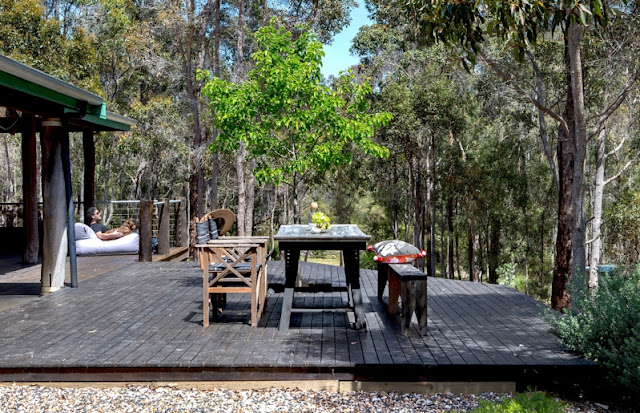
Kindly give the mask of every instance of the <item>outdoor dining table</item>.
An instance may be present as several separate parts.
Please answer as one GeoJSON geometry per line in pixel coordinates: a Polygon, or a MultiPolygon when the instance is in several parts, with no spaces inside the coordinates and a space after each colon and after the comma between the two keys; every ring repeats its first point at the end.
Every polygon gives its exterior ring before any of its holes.
{"type": "Polygon", "coordinates": [[[284,252],[285,260],[285,288],[281,315],[279,325],[279,331],[289,330],[291,313],[306,312],[341,311],[354,311],[356,329],[366,329],[366,321],[360,288],[359,267],[359,250],[366,250],[366,243],[371,237],[365,234],[355,225],[332,225],[326,232],[318,233],[313,232],[310,225],[282,225],[274,238],[279,244],[279,249],[284,252]],[[349,302],[349,306],[344,308],[338,307],[318,308],[300,307],[293,307],[296,280],[298,275],[300,254],[300,250],[343,250],[344,266],[349,302]]]}

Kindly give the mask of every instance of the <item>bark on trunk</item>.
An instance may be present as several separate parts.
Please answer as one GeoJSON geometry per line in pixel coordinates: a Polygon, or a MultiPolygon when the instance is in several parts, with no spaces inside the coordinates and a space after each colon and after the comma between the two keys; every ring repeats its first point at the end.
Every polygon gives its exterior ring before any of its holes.
{"type": "Polygon", "coordinates": [[[84,195],[84,221],[88,226],[91,220],[86,217],[86,210],[95,204],[95,177],[96,161],[94,135],[92,131],[86,129],[83,133],[84,172],[84,187],[83,191],[84,195]]]}
{"type": "Polygon", "coordinates": [[[488,250],[489,278],[489,283],[497,284],[498,278],[497,270],[499,263],[500,246],[500,242],[501,224],[497,218],[492,217],[490,225],[490,236],[488,242],[489,249],[488,250]]]}
{"type": "Polygon", "coordinates": [[[447,201],[447,214],[448,236],[448,268],[449,278],[453,279],[455,278],[454,259],[454,245],[453,222],[453,197],[449,194],[447,201]]]}
{"type": "MultiPolygon", "coordinates": [[[[573,220],[572,195],[574,172],[573,135],[575,130],[573,96],[571,79],[567,77],[567,100],[563,116],[569,129],[569,133],[560,125],[558,133],[557,159],[560,188],[558,196],[558,209],[556,247],[553,279],[551,297],[551,307],[560,311],[570,306],[571,299],[567,290],[567,285],[571,279],[572,263],[572,238],[573,220]]],[[[566,59],[568,64],[568,50],[566,59]]]]}
{"type": "Polygon", "coordinates": [[[249,171],[247,171],[247,197],[246,202],[245,223],[245,227],[244,231],[246,235],[252,235],[253,223],[254,219],[255,191],[255,175],[253,174],[253,170],[256,166],[256,162],[255,159],[252,159],[250,165],[249,171]]]}
{"type": "Polygon", "coordinates": [[[244,173],[245,165],[245,150],[244,143],[241,142],[236,154],[236,165],[237,187],[238,206],[237,207],[237,236],[245,236],[245,227],[246,195],[246,190],[244,173]]]}
{"type": "MultiPolygon", "coordinates": [[[[399,180],[398,176],[398,172],[397,157],[394,156],[392,160],[393,164],[392,174],[393,178],[393,184],[391,190],[394,195],[391,201],[392,209],[392,216],[393,238],[397,240],[399,235],[398,206],[397,199],[395,196],[397,189],[397,185],[399,180]]],[[[428,194],[427,197],[428,200],[428,194]]]]}
{"type": "Polygon", "coordinates": [[[573,268],[572,275],[574,282],[579,282],[578,291],[586,287],[586,280],[584,276],[586,264],[586,220],[584,204],[584,173],[586,157],[586,143],[587,139],[585,113],[582,65],[580,49],[581,25],[571,22],[568,29],[568,45],[574,112],[575,129],[573,138],[574,146],[574,163],[572,191],[572,206],[574,222],[573,221],[572,240],[573,268]]]}
{"type": "MultiPolygon", "coordinates": [[[[420,167],[415,167],[419,164],[419,160],[415,160],[414,158],[409,158],[410,166],[410,182],[412,187],[413,219],[413,225],[412,242],[418,249],[422,249],[421,225],[422,221],[422,207],[421,203],[422,201],[421,190],[420,167]]],[[[423,270],[424,268],[424,259],[418,259],[418,267],[423,270]]]]}
{"type": "Polygon", "coordinates": [[[8,134],[4,134],[4,147],[6,160],[7,176],[8,176],[9,190],[7,196],[7,200],[10,201],[12,200],[15,193],[15,183],[12,170],[11,163],[12,163],[9,151],[8,138],[8,134]]]}
{"type": "Polygon", "coordinates": [[[476,238],[471,220],[469,220],[468,225],[468,242],[467,246],[468,250],[468,260],[469,276],[469,280],[473,282],[477,281],[477,275],[475,269],[475,238],[476,238]]]}
{"type": "MultiPolygon", "coordinates": [[[[606,122],[600,131],[597,142],[595,184],[593,194],[593,217],[591,221],[591,233],[592,241],[590,245],[590,257],[589,266],[590,268],[588,286],[590,290],[598,286],[598,265],[600,264],[602,248],[602,236],[601,232],[603,203],[603,197],[605,182],[606,149],[607,127],[606,122]]],[[[609,93],[608,82],[605,81],[603,91],[603,102],[609,102],[609,93]]],[[[611,71],[607,65],[607,79],[612,75],[611,71]]]]}
{"type": "MultiPolygon", "coordinates": [[[[221,20],[220,5],[220,0],[215,0],[214,11],[215,15],[214,20],[214,74],[216,77],[220,77],[220,34],[221,36],[220,27],[221,20]]],[[[211,179],[210,204],[211,211],[212,210],[218,209],[218,191],[219,169],[219,158],[218,153],[212,153],[212,175],[211,179]]],[[[214,125],[212,140],[213,144],[217,140],[218,132],[214,125]]]]}
{"type": "MultiPolygon", "coordinates": [[[[237,195],[238,197],[237,223],[237,231],[239,236],[244,236],[246,225],[246,209],[247,201],[246,197],[245,168],[245,164],[246,152],[244,144],[241,142],[236,154],[237,195]]],[[[243,78],[243,61],[244,29],[244,0],[238,0],[238,18],[236,36],[237,41],[236,56],[236,61],[234,71],[237,84],[241,83],[243,78]]]]}

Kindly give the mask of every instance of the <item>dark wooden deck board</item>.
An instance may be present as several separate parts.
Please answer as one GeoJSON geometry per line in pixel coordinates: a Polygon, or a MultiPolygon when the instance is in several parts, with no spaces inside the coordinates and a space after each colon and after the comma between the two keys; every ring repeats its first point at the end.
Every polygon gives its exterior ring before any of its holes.
{"type": "MultiPolygon", "coordinates": [[[[293,369],[315,373],[335,368],[352,369],[354,375],[366,367],[387,369],[397,365],[396,373],[407,367],[536,366],[588,366],[593,364],[564,350],[549,330],[549,326],[542,318],[539,303],[508,287],[432,278],[428,279],[428,334],[419,336],[415,316],[407,336],[402,336],[396,319],[386,315],[386,305],[377,300],[377,271],[361,270],[361,287],[368,328],[365,332],[352,329],[353,315],[340,312],[294,313],[288,332],[277,331],[285,272],[281,261],[269,262],[270,297],[257,329],[249,327],[249,294],[229,294],[225,312],[206,329],[202,327],[201,273],[196,264],[184,262],[137,263],[130,257],[118,257],[111,263],[104,257],[96,257],[94,263],[100,270],[92,270],[90,259],[83,258],[80,287],[34,299],[0,313],[0,369],[86,368],[173,368],[222,369],[226,372],[247,370],[293,369]]],[[[338,267],[302,262],[303,281],[346,287],[344,269],[338,267]]],[[[320,294],[296,293],[295,306],[339,307],[347,305],[347,293],[343,291],[320,294]]],[[[4,281],[12,285],[4,290],[15,291],[19,282],[32,283],[36,269],[29,268],[0,276],[0,292],[4,281]]]]}

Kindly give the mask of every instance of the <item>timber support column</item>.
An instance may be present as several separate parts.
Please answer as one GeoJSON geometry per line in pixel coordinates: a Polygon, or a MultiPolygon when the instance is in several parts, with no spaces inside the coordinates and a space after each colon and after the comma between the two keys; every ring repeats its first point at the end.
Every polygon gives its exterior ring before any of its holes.
{"type": "Polygon", "coordinates": [[[138,219],[139,225],[139,262],[152,262],[152,225],[154,201],[147,199],[142,199],[140,203],[139,215],[138,219]]]}
{"type": "Polygon", "coordinates": [[[94,134],[92,130],[83,130],[84,174],[84,195],[82,217],[85,224],[89,225],[91,220],[86,217],[87,208],[94,206],[95,200],[95,178],[96,158],[95,151],[94,134]]]}
{"type": "Polygon", "coordinates": [[[23,204],[23,224],[25,236],[25,241],[22,262],[26,264],[38,264],[39,246],[37,192],[37,176],[36,125],[34,116],[25,113],[23,116],[23,121],[21,134],[22,138],[23,204]]]}
{"type": "Polygon", "coordinates": [[[180,202],[175,204],[175,229],[176,247],[183,247],[188,246],[188,235],[189,237],[188,230],[187,211],[186,198],[180,198],[180,202]]]}
{"type": "Polygon", "coordinates": [[[61,120],[57,118],[47,118],[42,120],[41,125],[43,200],[44,227],[41,276],[41,295],[57,291],[64,287],[66,260],[68,251],[67,228],[67,206],[65,176],[62,159],[62,141],[64,132],[61,120]]]}

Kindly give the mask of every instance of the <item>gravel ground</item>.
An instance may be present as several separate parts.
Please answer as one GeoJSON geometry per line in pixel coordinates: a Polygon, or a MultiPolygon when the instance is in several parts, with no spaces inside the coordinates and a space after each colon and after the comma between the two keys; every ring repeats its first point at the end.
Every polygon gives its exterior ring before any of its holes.
{"type": "MultiPolygon", "coordinates": [[[[102,389],[88,388],[58,388],[35,385],[27,386],[0,386],[0,412],[273,412],[424,412],[469,411],[476,407],[480,399],[498,401],[510,396],[491,393],[476,395],[464,395],[442,394],[428,395],[405,393],[350,392],[336,393],[324,391],[310,391],[283,389],[236,391],[226,390],[182,390],[170,387],[135,386],[102,389]]],[[[573,403],[570,412],[607,412],[604,407],[588,403],[573,403]]]]}

